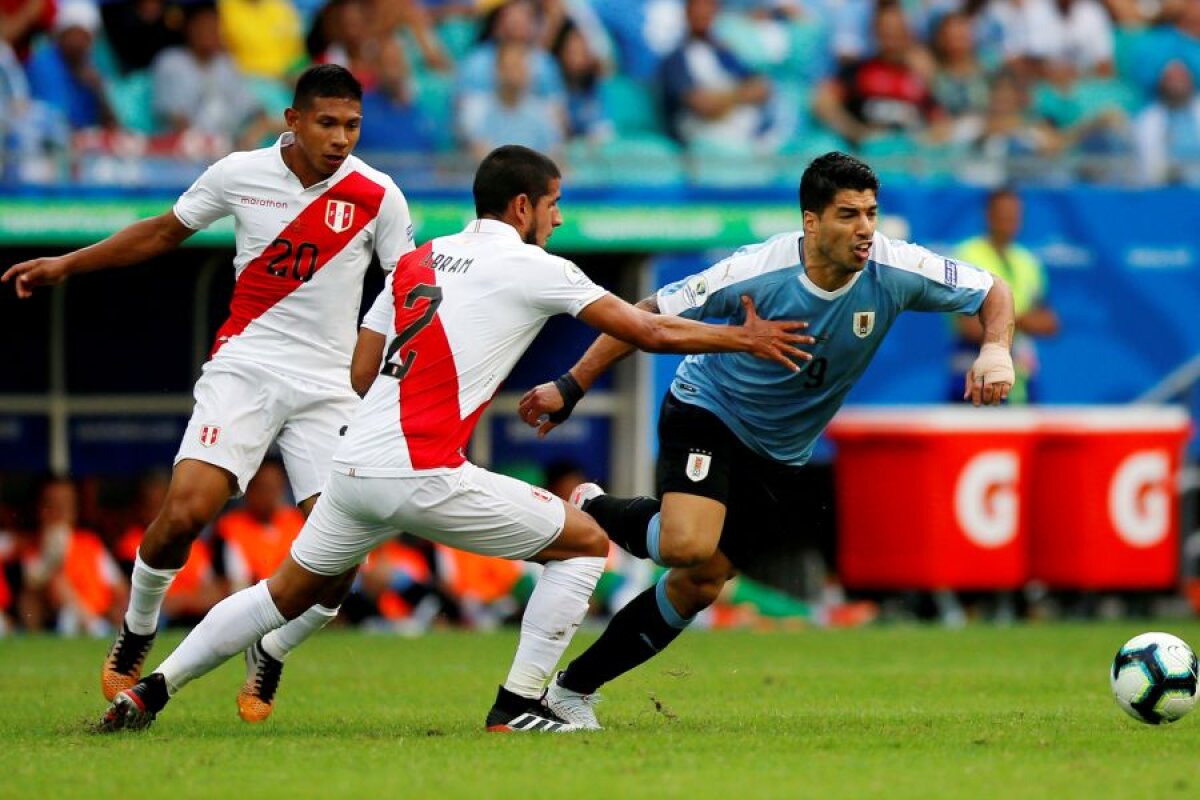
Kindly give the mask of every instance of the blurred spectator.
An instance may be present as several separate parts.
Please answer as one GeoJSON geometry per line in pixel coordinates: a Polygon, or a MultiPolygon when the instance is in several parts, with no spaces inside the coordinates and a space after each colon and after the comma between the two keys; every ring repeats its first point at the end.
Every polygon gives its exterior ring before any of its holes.
{"type": "Polygon", "coordinates": [[[582,46],[590,55],[600,73],[607,73],[612,65],[612,47],[603,24],[587,0],[539,0],[542,24],[540,40],[543,48],[553,53],[558,49],[558,44],[568,29],[576,30],[582,41],[582,46]]]}
{"type": "Polygon", "coordinates": [[[931,44],[936,66],[932,87],[933,98],[946,113],[955,118],[973,114],[982,114],[987,107],[989,90],[985,71],[976,54],[975,37],[970,18],[963,12],[951,12],[942,16],[935,25],[931,44]]]}
{"type": "Polygon", "coordinates": [[[425,65],[434,70],[447,71],[453,68],[453,63],[433,29],[431,19],[423,0],[365,0],[372,33],[381,39],[394,37],[401,27],[408,29],[417,45],[425,65]]]}
{"type": "Polygon", "coordinates": [[[416,102],[416,87],[410,77],[408,62],[402,49],[398,46],[384,47],[379,55],[378,68],[375,85],[363,93],[363,119],[358,147],[362,151],[428,152],[434,150],[437,138],[436,124],[416,102]]]}
{"type": "Polygon", "coordinates": [[[51,31],[56,15],[56,0],[0,0],[0,38],[9,44],[22,62],[28,61],[32,42],[36,36],[51,31]]]}
{"type": "Polygon", "coordinates": [[[476,630],[491,630],[518,614],[520,607],[513,595],[522,576],[524,565],[520,562],[476,554],[438,544],[436,548],[438,573],[450,596],[457,601],[461,624],[476,630]]]}
{"type": "MultiPolygon", "coordinates": [[[[987,270],[1003,279],[1012,290],[1016,320],[1016,331],[1012,346],[1016,379],[1008,398],[1009,404],[1022,404],[1035,401],[1038,363],[1034,339],[1055,336],[1059,331],[1059,318],[1047,301],[1048,285],[1045,267],[1032,252],[1016,243],[1022,224],[1023,208],[1020,196],[1012,189],[999,189],[988,196],[986,208],[986,233],[961,244],[954,255],[961,260],[987,270]]],[[[961,401],[964,377],[973,362],[982,339],[982,328],[977,318],[966,315],[955,315],[954,320],[958,336],[950,376],[950,398],[961,401]]]]}
{"type": "Polygon", "coordinates": [[[65,635],[107,636],[120,620],[127,588],[118,566],[96,533],[77,527],[78,499],[76,488],[69,479],[55,478],[46,482],[39,493],[36,514],[36,531],[22,562],[23,582],[20,610],[22,621],[31,629],[40,629],[54,620],[55,630],[65,635]]]}
{"type": "Polygon", "coordinates": [[[334,63],[345,67],[352,72],[367,91],[374,89],[380,79],[381,62],[385,50],[399,50],[400,46],[395,37],[387,33],[380,33],[371,12],[371,6],[364,0],[331,0],[320,12],[314,22],[306,43],[310,57],[317,63],[334,63]]]}
{"type": "Polygon", "coordinates": [[[0,526],[0,638],[6,635],[13,629],[13,615],[16,605],[15,592],[13,588],[14,584],[19,585],[13,576],[19,576],[18,540],[16,536],[4,528],[0,526]]]}
{"type": "MultiPolygon", "coordinates": [[[[212,562],[211,551],[204,537],[193,542],[188,559],[169,587],[162,611],[163,624],[193,624],[224,596],[223,588],[218,582],[212,562]]],[[[139,483],[133,522],[118,539],[113,552],[125,575],[130,573],[146,529],[162,507],[169,482],[168,475],[156,473],[144,477],[139,483]]]]}
{"type": "Polygon", "coordinates": [[[422,540],[411,540],[402,535],[383,544],[370,553],[356,577],[351,593],[342,607],[342,616],[354,625],[371,619],[369,626],[389,632],[414,635],[426,632],[438,614],[448,609],[457,614],[456,606],[439,587],[431,562],[433,558],[432,545],[422,540]]]}
{"type": "Polygon", "coordinates": [[[94,38],[100,24],[99,11],[89,2],[73,0],[60,7],[54,25],[54,41],[52,46],[39,47],[30,59],[27,70],[33,96],[60,110],[75,130],[96,127],[115,128],[118,122],[109,103],[103,79],[94,61],[93,50],[94,38]]]}
{"type": "Polygon", "coordinates": [[[497,63],[497,50],[505,44],[517,44],[526,47],[531,92],[535,97],[561,102],[564,95],[562,76],[552,56],[539,46],[537,12],[532,0],[502,0],[498,3],[485,3],[491,8],[483,22],[480,35],[480,43],[462,63],[459,73],[459,90],[463,102],[469,102],[470,98],[489,94],[495,90],[498,78],[497,63]]]}
{"type": "Polygon", "coordinates": [[[282,123],[273,123],[267,116],[260,102],[247,86],[246,81],[224,49],[216,9],[210,6],[198,6],[190,10],[185,28],[186,46],[170,48],[159,55],[153,66],[153,104],[156,113],[170,131],[181,134],[196,133],[218,138],[228,151],[230,143],[238,149],[251,149],[272,131],[282,130],[282,123]]]}
{"type": "Polygon", "coordinates": [[[222,39],[238,68],[248,75],[278,80],[301,68],[306,60],[300,16],[291,0],[217,0],[222,39]]]}
{"type": "Polygon", "coordinates": [[[13,177],[28,183],[43,183],[54,179],[57,174],[57,157],[66,153],[70,142],[70,128],[65,116],[61,111],[45,103],[32,98],[24,70],[7,43],[0,39],[0,178],[13,177]]]}
{"type": "Polygon", "coordinates": [[[463,106],[460,122],[466,144],[474,157],[481,158],[496,147],[505,144],[521,144],[555,157],[563,145],[565,130],[565,112],[558,102],[533,94],[528,45],[513,41],[502,43],[496,53],[496,90],[463,106]]]}
{"type": "Polygon", "coordinates": [[[611,138],[614,132],[613,124],[606,112],[600,90],[600,82],[603,72],[601,61],[589,48],[587,40],[573,23],[568,22],[560,28],[559,36],[552,44],[552,52],[560,67],[566,87],[567,133],[570,138],[580,137],[595,141],[601,141],[611,138]]]}
{"type": "Polygon", "coordinates": [[[587,476],[583,469],[578,463],[568,460],[560,460],[549,463],[546,467],[544,473],[544,485],[547,490],[564,501],[568,501],[573,490],[581,484],[587,481],[587,476]]]}
{"type": "Polygon", "coordinates": [[[860,143],[880,134],[899,133],[916,136],[928,133],[934,139],[943,135],[939,124],[944,118],[944,113],[935,100],[925,75],[923,50],[913,38],[902,9],[897,5],[889,4],[880,6],[875,15],[874,28],[878,49],[876,56],[844,66],[834,78],[826,82],[818,89],[812,110],[824,124],[848,140],[860,143]]]}
{"type": "Polygon", "coordinates": [[[102,5],[100,9],[106,35],[122,71],[127,73],[148,68],[159,53],[168,48],[183,45],[184,11],[176,5],[170,5],[164,0],[111,0],[102,5]]]}
{"type": "Polygon", "coordinates": [[[752,72],[726,47],[713,38],[713,25],[720,8],[720,0],[687,0],[685,7],[687,33],[681,45],[664,60],[661,70],[664,93],[664,109],[672,134],[687,145],[702,142],[745,149],[757,144],[765,144],[776,133],[769,103],[772,91],[768,81],[752,72]]]}
{"type": "Polygon", "coordinates": [[[1030,96],[1023,80],[1009,72],[997,74],[991,85],[987,110],[982,118],[971,118],[959,121],[955,127],[955,137],[968,144],[978,154],[987,158],[1001,161],[1015,157],[1046,156],[1059,152],[1067,143],[1046,121],[1037,117],[1031,110],[1030,96]]]}
{"type": "Polygon", "coordinates": [[[1024,76],[1037,74],[1047,62],[1060,62],[1068,66],[1078,75],[1111,75],[1113,71],[1114,37],[1111,19],[1103,5],[1095,0],[994,0],[989,11],[1002,30],[1006,63],[1024,76]]]}
{"type": "Polygon", "coordinates": [[[248,484],[241,506],[218,517],[215,527],[223,553],[224,571],[233,592],[270,577],[288,553],[292,542],[303,527],[304,517],[296,506],[286,504],[286,476],[280,461],[267,459],[248,484]]]}
{"type": "Polygon", "coordinates": [[[1165,183],[1184,182],[1194,185],[1200,184],[1200,96],[1196,91],[1195,76],[1183,61],[1175,60],[1165,66],[1159,79],[1157,99],[1139,113],[1133,123],[1133,134],[1138,164],[1138,178],[1143,184],[1156,185],[1165,183]]]}
{"type": "Polygon", "coordinates": [[[1181,0],[1166,7],[1171,9],[1167,24],[1148,31],[1138,42],[1130,62],[1130,77],[1149,95],[1154,93],[1164,68],[1169,61],[1180,60],[1185,64],[1193,76],[1200,75],[1200,0],[1181,0]]]}

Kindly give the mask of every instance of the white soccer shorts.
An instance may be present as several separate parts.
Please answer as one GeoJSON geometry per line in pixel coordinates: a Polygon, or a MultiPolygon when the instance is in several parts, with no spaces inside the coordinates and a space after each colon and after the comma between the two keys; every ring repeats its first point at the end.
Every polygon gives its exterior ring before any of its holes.
{"type": "Polygon", "coordinates": [[[291,549],[292,560],[309,571],[324,575],[340,575],[363,561],[374,548],[402,531],[472,553],[517,560],[529,559],[553,542],[563,529],[566,512],[562,501],[543,489],[468,463],[454,469],[419,471],[403,477],[361,477],[342,473],[340,467],[330,475],[325,490],[291,549]]]}
{"type": "Polygon", "coordinates": [[[254,363],[229,359],[207,362],[194,390],[195,406],[174,463],[191,458],[223,468],[233,474],[242,493],[258,469],[272,442],[277,440],[295,499],[300,502],[321,492],[332,465],[332,456],[339,442],[342,429],[347,425],[359,401],[347,383],[344,391],[281,374],[254,363]]]}

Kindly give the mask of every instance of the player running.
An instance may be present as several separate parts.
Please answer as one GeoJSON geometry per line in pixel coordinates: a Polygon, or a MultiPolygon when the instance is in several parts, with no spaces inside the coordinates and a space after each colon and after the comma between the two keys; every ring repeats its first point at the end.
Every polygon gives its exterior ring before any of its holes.
{"type": "MultiPolygon", "coordinates": [[[[124,623],[105,661],[100,679],[106,700],[136,683],[155,636],[161,607],[170,584],[186,561],[193,541],[232,496],[242,493],[273,441],[277,441],[295,497],[307,515],[328,474],[338,435],[359,401],[350,384],[350,362],[363,279],[374,252],[386,270],[414,248],[407,202],[393,180],[351,155],[360,133],[362,88],[344,67],[322,64],[305,71],[298,80],[292,107],[284,112],[289,130],[269,148],[231,154],[212,165],[179,199],[171,211],[135,223],[99,243],[57,258],[42,258],[14,265],[3,276],[24,299],[38,286],[55,284],[74,274],[137,263],[169,252],[195,233],[229,214],[235,218],[236,280],[230,311],[194,390],[196,404],[176,458],[170,485],[160,513],[147,529],[133,568],[131,596],[124,623]]],[[[269,717],[286,655],[336,616],[344,587],[332,587],[285,627],[247,646],[247,678],[238,698],[239,716],[255,723],[269,717]]]]}
{"type": "MultiPolygon", "coordinates": [[[[942,257],[916,245],[887,238],[876,231],[878,179],[867,164],[838,152],[814,160],[802,176],[800,191],[803,228],[742,249],[703,272],[666,287],[637,305],[663,314],[739,321],[739,297],[747,294],[768,317],[808,319],[816,343],[802,371],[791,372],[735,354],[689,356],[681,365],[661,407],[656,483],[658,498],[612,498],[593,483],[580,486],[571,500],[594,517],[614,541],[635,555],[671,568],[657,583],[615,614],[602,636],[551,682],[545,702],[557,715],[581,729],[600,729],[593,707],[598,687],[660,653],[715,599],[741,562],[761,544],[797,529],[799,510],[788,503],[801,465],[807,462],[818,437],[866,367],[899,313],[905,309],[977,313],[985,332],[979,355],[966,375],[965,396],[977,404],[999,404],[1014,382],[1009,348],[1015,320],[1009,287],[979,268],[942,257]]],[[[603,335],[560,380],[533,388],[520,402],[520,416],[543,435],[565,419],[586,388],[632,348],[603,335]]]]}
{"type": "Polygon", "coordinates": [[[799,369],[791,359],[807,357],[793,345],[812,343],[812,338],[794,332],[805,324],[760,320],[748,300],[742,326],[712,325],[642,312],[596,285],[573,264],[541,249],[560,222],[560,171],[549,158],[521,146],[504,146],[490,153],[478,168],[473,189],[478,217],[459,234],[435,239],[402,259],[367,316],[359,352],[378,370],[378,332],[390,340],[383,363],[339,447],[326,489],[281,567],[271,579],[220,602],[156,671],[116,697],[101,721],[101,730],[146,727],[177,690],[299,614],[354,570],[371,550],[400,530],[475,553],[546,565],[527,606],[515,659],[485,723],[489,731],[574,731],[540,704],[545,685],[583,617],[608,553],[608,538],[592,518],[538,487],[476,467],[464,455],[470,435],[488,402],[549,317],[563,312],[644,350],[679,352],[739,351],[776,362],[781,372],[799,369]]]}

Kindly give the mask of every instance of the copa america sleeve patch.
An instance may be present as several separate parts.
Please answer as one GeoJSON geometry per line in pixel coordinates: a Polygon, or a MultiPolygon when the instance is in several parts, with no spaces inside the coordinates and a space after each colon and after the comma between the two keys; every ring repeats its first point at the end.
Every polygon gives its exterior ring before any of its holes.
{"type": "Polygon", "coordinates": [[[957,287],[958,283],[958,267],[957,262],[948,258],[944,258],[945,278],[944,283],[950,287],[957,287]]]}

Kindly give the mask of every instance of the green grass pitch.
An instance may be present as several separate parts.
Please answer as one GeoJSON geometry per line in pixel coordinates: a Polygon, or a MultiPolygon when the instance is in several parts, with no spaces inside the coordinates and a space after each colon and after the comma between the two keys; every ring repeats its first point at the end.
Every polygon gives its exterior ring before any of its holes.
{"type": "MultiPolygon", "coordinates": [[[[234,700],[242,675],[240,660],[189,686],[146,733],[99,736],[86,730],[103,709],[96,674],[107,642],[34,638],[0,640],[0,798],[332,798],[713,798],[1116,798],[1196,797],[1200,790],[1200,710],[1169,727],[1143,726],[1122,714],[1108,692],[1107,669],[1118,646],[1137,632],[1164,628],[1198,646],[1200,622],[972,627],[959,631],[912,627],[778,633],[692,631],[656,660],[609,686],[599,709],[605,732],[557,736],[484,734],[481,724],[516,642],[512,631],[490,635],[442,633],[412,640],[342,631],[326,631],[293,657],[286,670],[274,719],[253,727],[237,720],[234,700]]],[[[178,637],[160,640],[149,662],[158,663],[178,637]]],[[[572,647],[575,653],[596,634],[586,631],[572,647]]]]}

